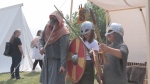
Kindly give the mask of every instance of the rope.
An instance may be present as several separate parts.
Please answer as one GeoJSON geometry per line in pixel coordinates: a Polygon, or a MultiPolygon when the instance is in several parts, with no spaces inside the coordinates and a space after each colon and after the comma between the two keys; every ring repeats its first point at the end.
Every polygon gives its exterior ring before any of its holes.
{"type": "Polygon", "coordinates": [[[65,3],[67,1],[65,0],[59,9],[61,9],[65,3]]]}
{"type": "Polygon", "coordinates": [[[146,20],[144,16],[144,14],[142,8],[140,8],[140,12],[141,12],[144,23],[146,29],[146,20]]]}
{"type": "Polygon", "coordinates": [[[124,3],[130,7],[134,7],[132,6],[125,0],[122,1],[126,2],[124,3]]]}

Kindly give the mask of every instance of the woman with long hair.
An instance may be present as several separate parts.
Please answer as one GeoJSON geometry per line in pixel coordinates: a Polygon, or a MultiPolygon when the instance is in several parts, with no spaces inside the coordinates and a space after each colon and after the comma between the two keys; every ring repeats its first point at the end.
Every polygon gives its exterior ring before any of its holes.
{"type": "Polygon", "coordinates": [[[107,44],[102,44],[100,45],[100,49],[105,52],[106,52],[106,57],[108,58],[109,64],[108,66],[104,61],[104,84],[127,84],[127,74],[126,67],[128,55],[128,48],[126,44],[124,43],[123,39],[124,31],[121,24],[115,23],[111,23],[108,27],[105,35],[107,39],[107,44]]]}
{"type": "Polygon", "coordinates": [[[12,59],[11,70],[11,79],[12,79],[16,77],[16,79],[20,79],[21,78],[19,74],[19,70],[20,64],[22,57],[24,58],[23,50],[22,49],[22,45],[21,41],[19,37],[21,35],[21,31],[18,29],[16,30],[15,30],[10,40],[10,42],[12,45],[11,55],[12,59]],[[14,70],[15,68],[15,72],[14,70]]]}
{"type": "MultiPolygon", "coordinates": [[[[97,55],[98,55],[99,48],[97,40],[95,40],[96,36],[94,28],[94,25],[89,21],[85,21],[81,26],[81,33],[83,37],[83,40],[85,44],[88,48],[89,49],[91,50],[93,48],[96,56],[97,55]]],[[[79,81],[80,82],[74,83],[77,84],[94,84],[94,66],[93,62],[91,58],[91,54],[88,50],[86,53],[86,62],[85,69],[84,73],[82,77],[79,81]]]]}
{"type": "Polygon", "coordinates": [[[42,30],[38,30],[37,35],[33,40],[32,39],[31,45],[33,49],[33,53],[32,58],[36,60],[34,61],[32,71],[35,71],[35,68],[38,63],[39,63],[39,64],[42,70],[42,62],[43,56],[40,54],[39,49],[39,45],[38,47],[39,41],[40,39],[42,34],[42,30]]]}

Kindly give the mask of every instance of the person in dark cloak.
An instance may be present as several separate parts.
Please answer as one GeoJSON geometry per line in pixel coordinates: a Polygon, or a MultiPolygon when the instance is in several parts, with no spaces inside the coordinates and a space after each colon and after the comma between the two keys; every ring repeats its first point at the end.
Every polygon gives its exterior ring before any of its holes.
{"type": "Polygon", "coordinates": [[[49,16],[50,20],[47,24],[45,29],[42,34],[42,36],[40,40],[40,53],[43,54],[45,53],[42,69],[40,79],[40,83],[43,84],[65,84],[65,80],[66,62],[68,53],[69,43],[69,39],[70,33],[66,26],[65,28],[64,22],[62,17],[59,13],[58,11],[55,11],[49,16]],[[54,27],[55,27],[54,32],[53,32],[51,37],[49,41],[48,40],[48,39],[54,27]],[[43,48],[45,44],[48,41],[48,43],[45,49],[45,52],[43,48]]]}

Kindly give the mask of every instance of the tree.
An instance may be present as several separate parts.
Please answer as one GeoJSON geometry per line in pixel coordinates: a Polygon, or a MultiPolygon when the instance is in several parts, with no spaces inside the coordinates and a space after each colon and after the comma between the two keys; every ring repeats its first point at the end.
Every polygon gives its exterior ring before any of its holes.
{"type": "MultiPolygon", "coordinates": [[[[78,12],[76,10],[72,15],[72,20],[71,25],[72,27],[75,31],[75,33],[71,31],[70,27],[69,29],[70,29],[71,32],[70,36],[70,40],[72,40],[77,36],[74,34],[77,33],[77,35],[80,35],[80,30],[81,24],[77,24],[78,12]]],[[[69,15],[66,15],[66,19],[67,19],[69,23],[69,17],[68,19],[69,15]]],[[[68,27],[69,27],[69,26],[68,25],[68,27]]]]}
{"type": "MultiPolygon", "coordinates": [[[[106,41],[105,34],[106,28],[106,24],[105,26],[106,22],[105,11],[104,10],[100,8],[95,5],[88,2],[88,3],[85,4],[85,8],[87,16],[87,20],[92,22],[92,20],[90,14],[90,10],[88,9],[92,8],[93,12],[95,15],[96,20],[97,24],[98,27],[100,31],[99,31],[101,35],[101,37],[104,43],[106,41]]],[[[80,30],[81,24],[75,24],[77,23],[78,13],[76,10],[72,15],[72,20],[71,24],[74,29],[79,36],[80,34],[80,30]]],[[[74,33],[75,32],[71,32],[70,40],[74,39],[76,37],[74,33]]],[[[66,15],[66,18],[69,22],[69,15],[66,15]]]]}

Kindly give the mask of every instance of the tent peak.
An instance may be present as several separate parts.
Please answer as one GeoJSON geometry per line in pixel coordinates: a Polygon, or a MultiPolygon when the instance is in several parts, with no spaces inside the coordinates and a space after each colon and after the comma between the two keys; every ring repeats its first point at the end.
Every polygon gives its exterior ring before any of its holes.
{"type": "Polygon", "coordinates": [[[17,7],[22,7],[23,5],[23,3],[21,3],[19,4],[14,5],[1,8],[0,7],[0,11],[1,9],[5,9],[15,7],[19,6],[17,7]]]}

